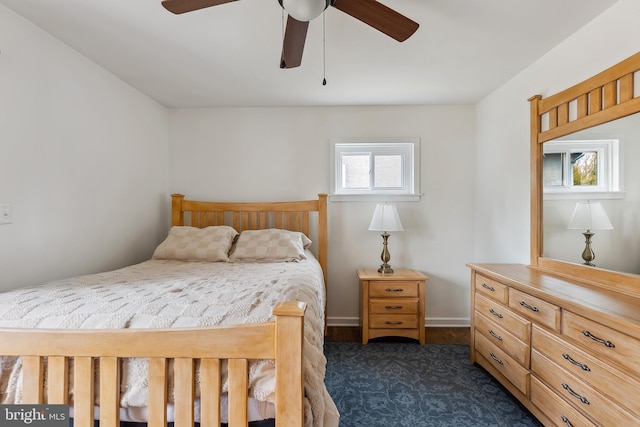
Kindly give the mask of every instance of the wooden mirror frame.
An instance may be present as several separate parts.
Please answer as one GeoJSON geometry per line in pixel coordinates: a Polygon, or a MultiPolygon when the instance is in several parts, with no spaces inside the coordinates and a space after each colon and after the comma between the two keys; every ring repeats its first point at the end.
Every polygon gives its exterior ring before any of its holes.
{"type": "Polygon", "coordinates": [[[640,112],[640,96],[634,97],[634,80],[640,81],[640,52],[584,81],[556,94],[543,99],[541,95],[536,95],[529,99],[530,104],[531,160],[531,254],[530,267],[538,269],[600,287],[635,296],[640,296],[640,275],[601,269],[543,257],[543,192],[542,177],[543,143],[585,129],[631,115],[640,112]]]}

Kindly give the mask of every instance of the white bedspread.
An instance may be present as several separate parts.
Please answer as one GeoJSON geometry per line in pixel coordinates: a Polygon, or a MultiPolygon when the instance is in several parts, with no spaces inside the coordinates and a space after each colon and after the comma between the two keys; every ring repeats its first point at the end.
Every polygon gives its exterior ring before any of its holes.
{"type": "MultiPolygon", "coordinates": [[[[305,327],[305,424],[317,427],[337,425],[337,410],[324,385],[326,360],[323,353],[325,293],[321,269],[316,259],[310,255],[306,261],[285,263],[218,263],[151,260],[118,270],[57,281],[44,285],[0,293],[0,327],[88,329],[129,328],[162,328],[195,327],[264,322],[273,319],[271,311],[277,302],[295,300],[306,302],[305,327]]],[[[122,380],[124,385],[121,401],[121,407],[143,407],[147,405],[146,363],[145,359],[127,359],[123,365],[122,380]]],[[[249,375],[251,396],[259,400],[273,401],[275,388],[274,365],[272,361],[251,361],[249,375]]],[[[19,403],[21,398],[20,375],[20,362],[14,358],[0,358],[0,402],[4,404],[19,403]]],[[[223,391],[228,387],[225,375],[223,391]]]]}

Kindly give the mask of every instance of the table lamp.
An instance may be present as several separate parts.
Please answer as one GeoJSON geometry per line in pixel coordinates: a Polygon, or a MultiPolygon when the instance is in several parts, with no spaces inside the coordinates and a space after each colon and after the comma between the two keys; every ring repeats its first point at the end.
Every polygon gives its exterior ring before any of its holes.
{"type": "Polygon", "coordinates": [[[382,231],[383,245],[383,249],[381,255],[382,264],[378,270],[381,273],[393,273],[393,270],[388,263],[391,257],[388,248],[389,231],[404,231],[395,205],[385,203],[377,204],[377,205],[368,229],[371,231],[382,231]]]}

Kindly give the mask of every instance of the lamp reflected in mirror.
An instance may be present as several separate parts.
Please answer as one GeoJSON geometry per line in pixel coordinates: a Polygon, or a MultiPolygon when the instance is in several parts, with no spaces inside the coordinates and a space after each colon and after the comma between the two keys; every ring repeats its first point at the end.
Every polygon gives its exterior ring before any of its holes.
{"type": "Polygon", "coordinates": [[[578,202],[575,207],[567,229],[587,230],[582,233],[585,237],[585,247],[582,253],[582,257],[585,265],[592,266],[596,265],[592,262],[595,258],[595,254],[591,246],[591,240],[595,233],[591,230],[605,230],[614,229],[604,208],[600,202],[578,202]]]}
{"type": "Polygon", "coordinates": [[[381,273],[393,273],[393,270],[389,264],[390,258],[390,254],[388,248],[389,231],[404,231],[395,205],[386,203],[377,205],[368,229],[371,231],[382,231],[383,245],[383,249],[381,255],[382,264],[378,270],[381,273]]]}

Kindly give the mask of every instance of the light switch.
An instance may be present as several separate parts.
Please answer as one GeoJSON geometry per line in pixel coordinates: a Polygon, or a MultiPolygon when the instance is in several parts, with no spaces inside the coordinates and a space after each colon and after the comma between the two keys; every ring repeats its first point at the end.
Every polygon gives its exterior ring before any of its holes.
{"type": "Polygon", "coordinates": [[[12,211],[11,204],[5,203],[0,203],[0,224],[8,224],[12,223],[12,211]]]}

